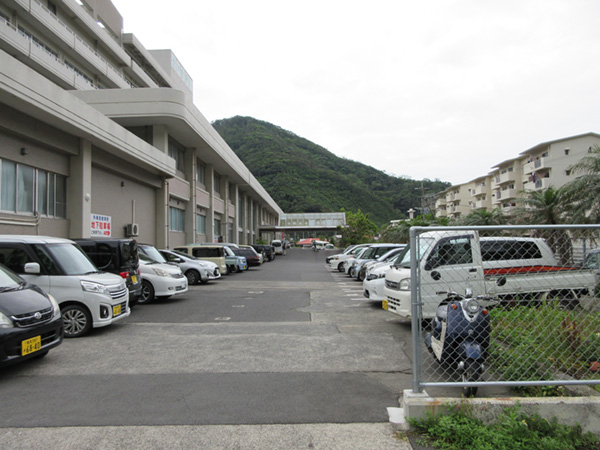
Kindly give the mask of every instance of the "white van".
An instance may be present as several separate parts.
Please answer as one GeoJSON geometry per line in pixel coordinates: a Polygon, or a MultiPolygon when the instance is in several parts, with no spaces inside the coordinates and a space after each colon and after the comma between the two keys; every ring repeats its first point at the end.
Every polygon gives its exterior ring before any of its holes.
{"type": "Polygon", "coordinates": [[[271,246],[275,249],[274,250],[275,255],[285,255],[286,251],[282,241],[277,239],[271,242],[271,246]]]}
{"type": "Polygon", "coordinates": [[[64,324],[64,337],[81,337],[94,328],[107,326],[130,315],[128,300],[128,290],[124,279],[118,275],[98,271],[89,258],[74,241],[55,237],[0,235],[0,262],[31,283],[37,285],[48,294],[52,295],[59,304],[64,324]]]}

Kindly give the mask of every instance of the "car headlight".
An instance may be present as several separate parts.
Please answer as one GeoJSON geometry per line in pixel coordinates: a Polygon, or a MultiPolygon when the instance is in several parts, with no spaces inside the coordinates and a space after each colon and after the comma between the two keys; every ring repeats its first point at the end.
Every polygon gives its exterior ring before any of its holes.
{"type": "Polygon", "coordinates": [[[398,287],[399,290],[411,290],[411,280],[410,278],[407,278],[403,279],[399,282],[398,287]]]}
{"type": "Polygon", "coordinates": [[[52,295],[48,294],[48,297],[52,305],[53,309],[53,314],[52,319],[54,319],[61,316],[60,308],[57,301],[56,300],[52,295]]]}
{"type": "Polygon", "coordinates": [[[153,267],[152,269],[157,276],[164,277],[169,277],[172,275],[166,271],[162,269],[153,267]]]}
{"type": "Polygon", "coordinates": [[[5,315],[2,313],[0,313],[0,328],[13,328],[14,326],[13,322],[5,315]]]}
{"type": "Polygon", "coordinates": [[[375,277],[380,278],[385,278],[386,273],[384,272],[383,272],[379,274],[375,277]]]}
{"type": "Polygon", "coordinates": [[[111,295],[108,289],[105,285],[89,281],[83,281],[82,279],[81,283],[82,289],[87,292],[97,293],[106,295],[110,296],[111,295]]]}

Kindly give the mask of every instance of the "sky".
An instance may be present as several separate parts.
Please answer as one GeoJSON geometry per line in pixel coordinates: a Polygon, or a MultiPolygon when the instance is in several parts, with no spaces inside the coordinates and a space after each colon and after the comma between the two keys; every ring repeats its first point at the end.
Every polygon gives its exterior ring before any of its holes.
{"type": "Polygon", "coordinates": [[[320,145],[336,155],[372,166],[389,174],[414,179],[443,180],[457,185],[489,173],[493,167],[540,143],[589,132],[600,132],[600,34],[599,30],[600,4],[597,0],[372,0],[368,1],[342,0],[223,0],[217,1],[163,0],[111,0],[123,17],[125,33],[133,33],[147,49],[171,49],[194,81],[194,103],[209,122],[241,115],[272,123],[320,145]]]}

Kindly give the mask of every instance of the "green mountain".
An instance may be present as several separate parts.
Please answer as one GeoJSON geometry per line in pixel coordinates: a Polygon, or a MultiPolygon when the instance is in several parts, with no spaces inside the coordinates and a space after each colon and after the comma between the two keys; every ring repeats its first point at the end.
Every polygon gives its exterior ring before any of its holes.
{"type": "Polygon", "coordinates": [[[421,181],[392,176],[364,164],[337,156],[320,146],[275,125],[249,117],[236,117],[214,121],[213,126],[271,196],[286,213],[317,212],[338,212],[342,209],[349,211],[367,213],[373,222],[381,226],[395,219],[407,218],[409,208],[418,209],[425,203],[421,193],[432,194],[445,189],[451,185],[445,182],[425,180],[421,181]]]}

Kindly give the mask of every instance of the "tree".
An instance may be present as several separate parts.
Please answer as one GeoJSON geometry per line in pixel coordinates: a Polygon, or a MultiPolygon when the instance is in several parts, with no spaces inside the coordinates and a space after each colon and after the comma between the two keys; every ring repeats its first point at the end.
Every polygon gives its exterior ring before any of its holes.
{"type": "Polygon", "coordinates": [[[418,216],[412,219],[402,221],[385,229],[381,234],[381,239],[383,242],[396,243],[408,243],[410,239],[410,228],[416,226],[426,227],[427,226],[447,226],[449,222],[448,218],[437,218],[432,214],[428,214],[424,216],[418,216]]]}
{"type": "Polygon", "coordinates": [[[360,209],[355,213],[349,211],[345,211],[346,217],[346,228],[337,227],[343,236],[342,239],[342,245],[344,246],[362,243],[372,240],[373,237],[377,231],[377,226],[369,219],[368,214],[363,214],[360,209]]]}
{"type": "Polygon", "coordinates": [[[563,186],[564,192],[564,196],[568,211],[573,223],[600,223],[600,146],[595,146],[588,154],[577,163],[571,167],[571,171],[576,174],[582,174],[574,180],[563,186]]]}
{"type": "Polygon", "coordinates": [[[488,211],[484,209],[478,209],[473,211],[465,217],[460,221],[462,225],[475,226],[481,226],[504,225],[508,222],[508,217],[502,213],[500,209],[496,208],[491,211],[488,211]]]}
{"type": "MultiPolygon", "coordinates": [[[[546,189],[535,191],[524,191],[525,196],[519,200],[524,205],[517,212],[514,217],[519,221],[525,224],[548,225],[564,224],[566,216],[565,213],[565,204],[567,197],[565,188],[556,188],[551,186],[546,189]]],[[[540,230],[534,234],[545,239],[552,249],[556,257],[560,260],[562,264],[568,264],[572,256],[572,245],[570,237],[567,231],[559,230],[540,230]]]]}

